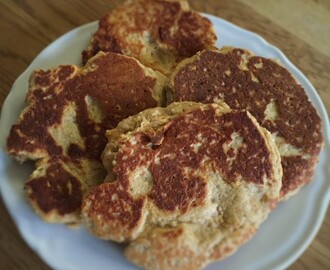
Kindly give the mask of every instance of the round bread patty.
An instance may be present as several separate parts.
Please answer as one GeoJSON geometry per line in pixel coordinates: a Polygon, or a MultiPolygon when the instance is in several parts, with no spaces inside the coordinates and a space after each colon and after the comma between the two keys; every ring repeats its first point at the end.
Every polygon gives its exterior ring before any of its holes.
{"type": "Polygon", "coordinates": [[[177,1],[171,0],[138,0],[136,1],[127,1],[106,15],[100,20],[98,29],[94,34],[88,48],[82,53],[83,63],[99,51],[110,51],[127,55],[135,58],[145,65],[163,73],[167,75],[175,68],[176,64],[186,57],[190,57],[199,51],[214,45],[216,40],[216,36],[211,21],[194,11],[190,10],[188,2],[184,0],[177,1]]]}
{"type": "Polygon", "coordinates": [[[25,184],[25,188],[29,201],[37,213],[46,221],[54,223],[79,223],[81,203],[85,193],[90,187],[101,183],[106,175],[101,162],[101,155],[107,142],[105,135],[106,130],[115,127],[120,120],[148,108],[159,106],[164,102],[164,87],[166,79],[162,74],[144,66],[135,59],[119,54],[101,52],[88,61],[84,68],[73,65],[62,65],[50,70],[37,70],[31,75],[26,108],[22,111],[16,124],[12,126],[7,143],[8,152],[22,162],[28,159],[36,161],[36,168],[25,184]]]}
{"type": "Polygon", "coordinates": [[[226,47],[220,50],[206,50],[192,57],[181,62],[171,76],[168,88],[168,103],[182,101],[190,101],[206,103],[211,103],[224,100],[232,109],[246,109],[254,116],[261,125],[271,132],[281,155],[283,170],[281,196],[284,200],[297,192],[301,186],[311,181],[323,142],[321,127],[321,121],[315,109],[309,100],[303,88],[290,73],[290,72],[279,63],[273,60],[255,56],[247,50],[226,47]]]}
{"type": "Polygon", "coordinates": [[[92,189],[83,201],[82,216],[83,222],[91,232],[99,238],[121,242],[129,242],[125,252],[127,258],[144,269],[198,269],[215,260],[223,259],[252,237],[261,223],[278,201],[281,186],[282,170],[278,150],[268,131],[258,125],[254,117],[246,111],[231,110],[225,103],[209,104],[183,102],[172,104],[165,108],[157,108],[149,109],[121,121],[116,128],[106,132],[109,141],[103,153],[103,163],[108,172],[106,182],[92,189]]]}

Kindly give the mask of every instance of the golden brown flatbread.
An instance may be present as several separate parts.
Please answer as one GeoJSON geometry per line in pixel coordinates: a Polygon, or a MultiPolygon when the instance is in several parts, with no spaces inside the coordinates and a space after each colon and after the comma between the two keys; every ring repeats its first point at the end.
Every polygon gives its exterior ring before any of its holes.
{"type": "Polygon", "coordinates": [[[144,109],[161,105],[164,101],[164,91],[165,77],[161,74],[145,67],[133,58],[113,53],[105,53],[101,52],[87,62],[85,67],[79,67],[72,65],[66,65],[45,71],[37,70],[31,76],[26,108],[22,112],[16,124],[12,126],[7,143],[8,152],[22,162],[29,159],[36,161],[36,168],[26,183],[25,188],[29,201],[38,214],[46,221],[58,223],[79,223],[81,202],[86,191],[103,181],[105,174],[101,161],[101,154],[107,142],[105,131],[114,127],[121,120],[144,109]]]}
{"type": "Polygon", "coordinates": [[[282,170],[278,150],[269,132],[260,126],[249,112],[232,110],[225,104],[206,104],[186,102],[172,104],[165,108],[149,109],[120,122],[116,128],[106,132],[109,141],[103,154],[103,162],[108,172],[106,182],[92,189],[84,200],[82,212],[83,221],[93,234],[103,239],[129,243],[125,251],[127,258],[144,269],[198,269],[215,260],[223,259],[252,237],[261,223],[278,201],[281,186],[282,170]]]}
{"type": "Polygon", "coordinates": [[[191,101],[207,103],[222,101],[226,102],[232,109],[246,109],[254,116],[261,125],[271,132],[281,155],[283,170],[283,176],[281,194],[283,199],[288,198],[297,192],[302,186],[311,181],[313,174],[323,142],[321,127],[321,120],[302,87],[284,66],[273,60],[262,57],[256,56],[246,50],[226,47],[220,50],[206,50],[182,62],[171,76],[168,90],[168,103],[176,101],[191,101]]]}
{"type": "Polygon", "coordinates": [[[214,45],[216,40],[216,36],[212,24],[209,20],[198,13],[190,10],[187,1],[151,0],[138,0],[136,1],[128,1],[121,5],[106,15],[100,20],[98,29],[93,36],[90,45],[82,54],[84,63],[91,57],[100,51],[110,51],[127,55],[135,58],[145,65],[166,74],[170,73],[178,62],[187,57],[193,56],[197,52],[214,45]]]}

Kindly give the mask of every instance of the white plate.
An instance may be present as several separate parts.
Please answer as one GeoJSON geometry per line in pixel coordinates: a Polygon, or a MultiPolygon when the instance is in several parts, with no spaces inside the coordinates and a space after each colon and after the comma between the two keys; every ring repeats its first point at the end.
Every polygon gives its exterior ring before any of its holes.
{"type": "MultiPolygon", "coordinates": [[[[24,100],[27,89],[29,76],[34,69],[55,67],[60,64],[80,64],[80,52],[86,47],[91,35],[97,29],[97,23],[93,22],[72,30],[55,41],[41,52],[22,75],[15,82],[3,106],[0,124],[1,133],[0,138],[0,182],[1,192],[5,203],[23,238],[52,268],[67,270],[116,269],[138,269],[125,259],[122,252],[123,246],[96,239],[87,233],[84,228],[73,230],[69,229],[62,225],[46,224],[37,217],[26,202],[22,189],[24,181],[32,170],[32,164],[20,165],[6,155],[5,150],[6,140],[10,127],[16,120],[24,104],[24,100]]],[[[305,187],[294,197],[287,202],[283,202],[273,211],[252,240],[240,248],[237,253],[223,261],[214,263],[207,267],[208,270],[223,269],[282,269],[288,266],[297,259],[308,246],[316,234],[324,218],[330,200],[330,175],[329,146],[330,135],[329,128],[329,122],[326,111],[317,93],[311,84],[301,72],[277,49],[255,34],[242,29],[219,18],[207,15],[213,22],[219,39],[218,46],[228,45],[246,48],[258,55],[266,57],[279,59],[295,76],[303,86],[322,119],[325,143],[315,175],[312,183],[305,187]]]]}

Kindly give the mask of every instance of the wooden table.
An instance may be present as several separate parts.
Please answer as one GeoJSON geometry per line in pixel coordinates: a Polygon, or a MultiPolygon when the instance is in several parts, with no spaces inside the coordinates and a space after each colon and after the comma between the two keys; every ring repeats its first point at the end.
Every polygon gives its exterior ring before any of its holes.
{"type": "MultiPolygon", "coordinates": [[[[257,33],[282,50],[287,56],[309,79],[314,85],[321,97],[329,113],[330,107],[330,0],[221,0],[190,0],[191,5],[194,9],[221,17],[237,25],[257,33]]],[[[13,83],[17,76],[22,73],[39,52],[52,41],[71,29],[91,21],[97,20],[106,12],[122,1],[56,0],[58,1],[44,0],[17,1],[11,0],[0,0],[0,102],[1,106],[13,83]]],[[[43,270],[49,268],[23,241],[19,235],[1,200],[0,207],[0,269],[14,270],[33,269],[43,270]]],[[[293,270],[314,269],[330,269],[330,214],[329,209],[326,218],[318,234],[310,246],[303,254],[289,269],[293,270]]]]}

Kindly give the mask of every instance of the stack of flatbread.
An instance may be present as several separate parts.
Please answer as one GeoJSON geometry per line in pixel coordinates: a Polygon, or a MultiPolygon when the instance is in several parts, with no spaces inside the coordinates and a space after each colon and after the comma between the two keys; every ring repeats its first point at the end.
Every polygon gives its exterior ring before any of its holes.
{"type": "Polygon", "coordinates": [[[48,70],[36,70],[30,77],[26,108],[22,111],[16,124],[12,126],[7,143],[8,152],[21,162],[33,159],[36,167],[25,184],[27,199],[37,214],[47,222],[71,225],[84,224],[92,234],[99,238],[127,244],[125,254],[130,261],[145,269],[201,269],[211,262],[225,258],[250,239],[278,202],[292,196],[304,185],[311,181],[322,145],[321,120],[302,87],[288,70],[277,61],[257,56],[244,49],[228,47],[216,48],[216,37],[211,21],[191,9],[186,1],[160,0],[138,0],[125,2],[99,20],[99,27],[82,53],[82,66],[64,65],[48,70]]]}

